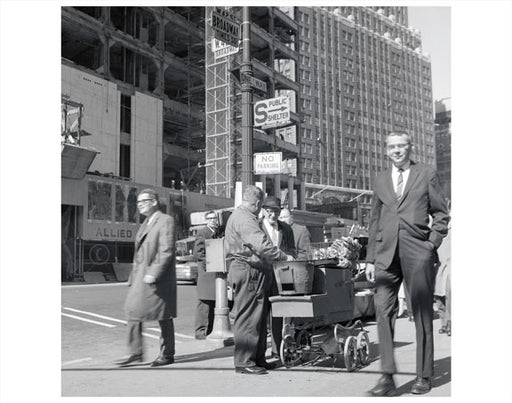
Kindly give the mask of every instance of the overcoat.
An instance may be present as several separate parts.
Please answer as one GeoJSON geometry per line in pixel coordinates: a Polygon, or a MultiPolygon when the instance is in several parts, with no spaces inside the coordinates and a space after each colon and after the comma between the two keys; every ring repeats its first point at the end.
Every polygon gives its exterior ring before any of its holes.
{"type": "Polygon", "coordinates": [[[149,225],[147,217],[136,234],[133,268],[128,281],[129,289],[125,304],[125,312],[128,320],[142,321],[161,320],[177,316],[177,294],[175,264],[175,226],[173,217],[157,211],[149,225]],[[146,274],[150,274],[156,278],[156,284],[144,284],[143,279],[146,274]]]}
{"type": "Polygon", "coordinates": [[[206,272],[205,263],[206,250],[205,249],[205,239],[211,239],[217,237],[215,233],[206,226],[197,232],[194,248],[194,256],[196,257],[198,265],[198,279],[196,289],[198,299],[203,300],[216,300],[215,290],[216,272],[206,272]]]}

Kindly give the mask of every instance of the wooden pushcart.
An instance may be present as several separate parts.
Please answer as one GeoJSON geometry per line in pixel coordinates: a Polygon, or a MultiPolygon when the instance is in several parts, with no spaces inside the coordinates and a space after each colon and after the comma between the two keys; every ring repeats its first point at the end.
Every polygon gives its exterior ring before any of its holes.
{"type": "Polygon", "coordinates": [[[360,320],[354,321],[354,289],[351,270],[338,267],[335,261],[279,262],[274,263],[274,270],[280,295],[270,297],[273,317],[283,317],[282,342],[280,348],[280,359],[286,367],[311,364],[328,356],[336,359],[343,357],[346,370],[350,371],[370,363],[370,342],[369,337],[360,320]],[[308,275],[304,275],[305,266],[309,266],[308,275]],[[303,281],[310,283],[309,288],[304,286],[303,281]]]}

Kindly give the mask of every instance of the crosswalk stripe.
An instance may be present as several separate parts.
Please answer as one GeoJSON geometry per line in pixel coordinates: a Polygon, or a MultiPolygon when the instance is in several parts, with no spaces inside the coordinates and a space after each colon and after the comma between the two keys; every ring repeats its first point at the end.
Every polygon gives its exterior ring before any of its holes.
{"type": "Polygon", "coordinates": [[[78,313],[80,313],[99,318],[109,320],[115,322],[126,324],[127,322],[123,320],[118,319],[102,315],[96,314],[91,312],[83,311],[67,307],[63,307],[63,309],[78,313]]]}
{"type": "MultiPolygon", "coordinates": [[[[90,312],[67,307],[62,307],[62,309],[95,317],[108,320],[119,323],[127,324],[127,321],[122,320],[90,312]]],[[[78,316],[62,313],[62,315],[84,321],[102,325],[108,327],[115,327],[115,325],[106,324],[101,322],[98,322],[93,320],[82,318],[78,316]]],[[[195,337],[175,332],[175,336],[192,339],[195,337]]],[[[143,333],[143,335],[149,337],[159,339],[159,336],[152,335],[147,333],[143,333]]],[[[160,328],[147,328],[147,330],[151,330],[153,331],[160,332],[160,328]]],[[[181,343],[181,341],[176,340],[175,343],[181,343]]]]}
{"type": "Polygon", "coordinates": [[[84,318],[77,316],[64,313],[62,313],[60,314],[66,317],[72,318],[83,321],[111,328],[116,327],[116,325],[109,324],[92,320],[84,318]]]}

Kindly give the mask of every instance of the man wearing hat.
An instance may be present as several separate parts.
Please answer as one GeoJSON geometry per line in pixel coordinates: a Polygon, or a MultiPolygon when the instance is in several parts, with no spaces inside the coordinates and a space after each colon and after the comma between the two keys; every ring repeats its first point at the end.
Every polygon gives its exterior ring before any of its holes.
{"type": "MultiPolygon", "coordinates": [[[[271,196],[265,199],[262,206],[262,227],[273,244],[285,253],[297,259],[297,253],[295,245],[293,230],[288,224],[278,220],[281,210],[281,199],[271,196]]],[[[271,317],[272,356],[279,356],[280,346],[282,339],[282,331],[283,319],[279,317],[271,317]]],[[[269,296],[273,296],[278,295],[277,283],[271,266],[269,268],[272,272],[272,284],[269,296]]]]}

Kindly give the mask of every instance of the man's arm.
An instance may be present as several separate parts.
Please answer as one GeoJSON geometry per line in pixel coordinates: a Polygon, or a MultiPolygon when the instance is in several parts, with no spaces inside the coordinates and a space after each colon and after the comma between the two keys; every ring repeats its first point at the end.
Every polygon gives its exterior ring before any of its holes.
{"type": "Polygon", "coordinates": [[[379,225],[382,205],[382,201],[379,199],[378,195],[374,189],[373,200],[372,198],[371,216],[369,224],[369,230],[367,251],[366,260],[367,262],[374,263],[375,259],[376,237],[379,225]]]}
{"type": "Polygon", "coordinates": [[[430,209],[429,213],[432,217],[432,222],[431,231],[429,235],[429,241],[437,248],[441,245],[443,238],[448,234],[448,225],[450,218],[445,197],[438,174],[434,169],[429,174],[429,193],[430,209]]]}
{"type": "Polygon", "coordinates": [[[260,226],[258,221],[255,217],[254,219],[248,220],[242,224],[243,228],[240,232],[243,236],[243,243],[247,245],[259,258],[265,261],[287,260],[288,255],[281,251],[280,249],[273,245],[266,235],[264,231],[260,226]]]}
{"type": "Polygon", "coordinates": [[[148,270],[148,275],[154,277],[156,282],[164,273],[169,266],[169,264],[175,253],[175,242],[174,219],[169,216],[164,216],[165,218],[163,225],[159,229],[157,254],[154,259],[148,270]]]}

